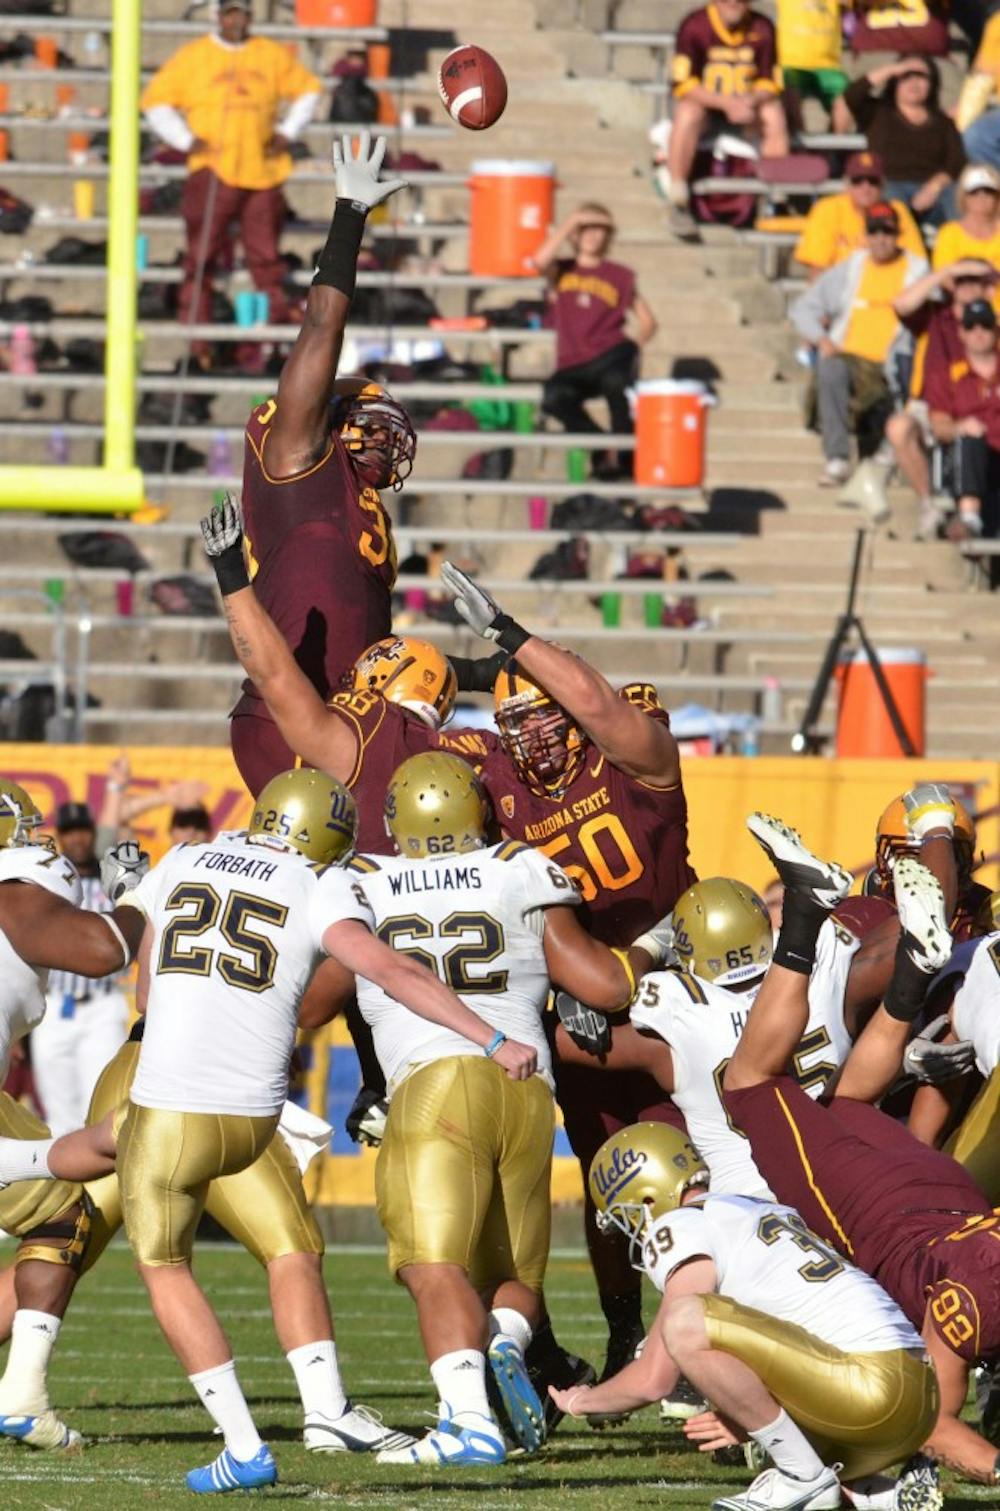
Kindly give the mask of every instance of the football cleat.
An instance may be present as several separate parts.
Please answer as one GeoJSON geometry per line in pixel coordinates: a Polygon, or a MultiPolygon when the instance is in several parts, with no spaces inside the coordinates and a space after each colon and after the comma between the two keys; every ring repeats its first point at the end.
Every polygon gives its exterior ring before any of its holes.
{"type": "Polygon", "coordinates": [[[262,1444],[254,1458],[247,1461],[236,1460],[226,1448],[211,1464],[194,1469],[187,1474],[186,1481],[188,1488],[195,1493],[227,1493],[237,1490],[251,1490],[275,1484],[278,1478],[276,1465],[269,1448],[262,1444]]]}
{"type": "Polygon", "coordinates": [[[410,1434],[385,1427],[379,1414],[364,1406],[355,1406],[349,1402],[345,1411],[339,1418],[331,1418],[318,1414],[309,1415],[304,1421],[303,1440],[307,1450],[324,1453],[350,1452],[355,1453],[377,1452],[386,1449],[402,1449],[414,1445],[417,1440],[410,1434]]]}
{"type": "Polygon", "coordinates": [[[453,1419],[450,1408],[441,1402],[441,1418],[435,1428],[419,1441],[405,1448],[386,1448],[377,1453],[376,1463],[388,1464],[447,1466],[501,1464],[506,1461],[506,1449],[498,1424],[490,1418],[472,1413],[463,1413],[462,1425],[453,1419]]]}
{"type": "Polygon", "coordinates": [[[946,964],[952,952],[953,942],[949,931],[942,888],[929,869],[913,857],[903,855],[896,860],[892,874],[894,895],[903,933],[906,953],[919,970],[929,975],[934,974],[946,964]]]}
{"type": "Polygon", "coordinates": [[[814,1479],[804,1480],[787,1475],[775,1468],[768,1469],[758,1476],[745,1491],[733,1496],[716,1499],[712,1504],[713,1511],[833,1511],[841,1505],[840,1484],[834,1469],[824,1467],[814,1479]]]}
{"type": "Polygon", "coordinates": [[[561,1390],[595,1383],[597,1378],[595,1369],[589,1362],[564,1349],[553,1338],[549,1347],[539,1346],[537,1337],[532,1342],[525,1356],[529,1377],[539,1399],[543,1404],[547,1438],[551,1436],[565,1415],[547,1391],[550,1384],[561,1390]]]}
{"type": "Polygon", "coordinates": [[[822,860],[808,850],[797,831],[772,816],[756,812],[746,818],[747,827],[772,861],[785,888],[804,895],[826,910],[832,910],[850,891],[852,880],[850,873],[836,863],[822,860]]]}
{"type": "Polygon", "coordinates": [[[981,1367],[977,1375],[976,1388],[976,1404],[980,1415],[982,1434],[995,1446],[1000,1446],[1000,1367],[995,1362],[981,1367]]]}
{"type": "Polygon", "coordinates": [[[15,1439],[39,1450],[71,1453],[82,1452],[83,1439],[79,1432],[67,1426],[49,1409],[38,1415],[0,1414],[0,1435],[15,1439]]]}
{"type": "Polygon", "coordinates": [[[681,1376],[672,1392],[660,1401],[660,1419],[665,1422],[683,1422],[708,1410],[707,1403],[700,1392],[681,1376]]]}
{"type": "Polygon", "coordinates": [[[946,1503],[940,1483],[939,1467],[936,1460],[922,1453],[916,1453],[902,1466],[894,1490],[893,1511],[941,1511],[946,1503]]]}
{"type": "Polygon", "coordinates": [[[487,1361],[498,1390],[504,1413],[517,1442],[525,1451],[532,1452],[541,1447],[545,1440],[546,1432],[544,1410],[530,1378],[523,1355],[512,1341],[496,1338],[490,1342],[487,1352],[487,1361]]]}

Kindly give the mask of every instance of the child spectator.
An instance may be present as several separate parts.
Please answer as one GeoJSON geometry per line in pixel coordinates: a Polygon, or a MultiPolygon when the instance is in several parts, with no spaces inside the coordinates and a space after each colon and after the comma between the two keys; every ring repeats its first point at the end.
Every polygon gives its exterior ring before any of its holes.
{"type": "Polygon", "coordinates": [[[818,418],[825,460],[820,486],[840,486],[850,473],[850,434],[861,420],[873,431],[872,419],[892,408],[891,372],[895,378],[896,359],[908,351],[911,339],[892,306],[902,289],[927,272],[927,262],[899,248],[899,219],[890,203],[880,202],[867,211],[867,249],[856,253],[822,274],[793,304],[789,314],[798,332],[820,351],[816,370],[818,418]]]}
{"type": "Polygon", "coordinates": [[[886,175],[886,196],[904,200],[922,224],[939,226],[955,215],[953,185],[966,163],[962,140],[954,123],[941,109],[938,102],[940,82],[937,66],[929,57],[909,57],[877,68],[850,83],[843,99],[857,125],[867,136],[869,148],[881,158],[886,175]]]}
{"type": "MultiPolygon", "coordinates": [[[[607,257],[615,231],[613,216],[602,204],[588,203],[580,206],[565,223],[554,230],[533,257],[534,266],[549,277],[549,320],[557,335],[556,369],[543,388],[542,409],[571,432],[601,434],[601,430],[585,410],[585,401],[599,397],[606,400],[614,433],[631,433],[632,422],[627,392],[638,376],[639,352],[658,330],[654,315],[638,290],[634,270],[607,257]],[[625,331],[630,311],[635,316],[635,340],[625,331]],[[558,252],[568,240],[574,256],[559,259],[558,252]]],[[[606,480],[632,475],[628,457],[608,454],[594,457],[594,475],[606,480]]]]}
{"type": "Polygon", "coordinates": [[[965,356],[947,371],[937,370],[925,386],[934,437],[953,446],[954,464],[953,493],[958,503],[957,514],[948,526],[948,537],[957,541],[984,536],[996,538],[1000,524],[1000,354],[998,350],[997,317],[991,303],[984,299],[972,302],[963,311],[960,336],[965,356]]]}
{"type": "Polygon", "coordinates": [[[833,129],[842,132],[850,130],[850,116],[840,100],[848,84],[848,77],[841,65],[842,40],[841,19],[841,0],[777,0],[777,31],[778,53],[785,90],[802,101],[811,98],[818,99],[830,118],[833,129]]]}
{"type": "Polygon", "coordinates": [[[865,52],[892,52],[939,57],[947,56],[949,49],[948,22],[949,0],[897,0],[855,0],[855,9],[860,15],[852,34],[852,48],[856,55],[865,52]]]}
{"type": "MultiPolygon", "coordinates": [[[[962,259],[974,259],[1000,268],[1000,172],[987,164],[980,163],[966,166],[959,180],[957,194],[958,219],[945,223],[937,234],[931,264],[936,269],[942,269],[962,259]]],[[[1000,298],[1000,289],[994,288],[994,299],[1000,298]]]]}
{"type": "Polygon", "coordinates": [[[963,135],[965,149],[972,163],[985,162],[1000,170],[1000,108],[997,101],[1000,96],[1000,7],[987,19],[979,46],[969,72],[963,83],[955,113],[955,123],[963,135]]]}
{"type": "Polygon", "coordinates": [[[762,157],[780,157],[788,154],[788,129],[781,97],[781,80],[773,22],[752,10],[746,0],[718,0],[685,16],[678,31],[672,69],[674,111],[668,154],[670,208],[667,222],[672,232],[683,240],[697,236],[697,228],[689,209],[691,176],[702,135],[731,127],[750,130],[758,141],[762,157]]]}
{"type": "MultiPolygon", "coordinates": [[[[866,214],[874,204],[885,198],[885,176],[881,159],[869,150],[850,155],[845,166],[846,190],[817,199],[810,208],[803,231],[794,253],[795,260],[807,267],[811,282],[822,272],[866,246],[866,214]]],[[[921,235],[908,209],[901,200],[891,200],[900,225],[900,246],[917,257],[925,256],[921,235]]]]}

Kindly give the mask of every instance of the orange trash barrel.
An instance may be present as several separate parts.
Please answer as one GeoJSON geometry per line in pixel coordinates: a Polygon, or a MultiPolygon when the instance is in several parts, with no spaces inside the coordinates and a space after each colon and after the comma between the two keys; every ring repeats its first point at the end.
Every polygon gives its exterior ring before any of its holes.
{"type": "MultiPolygon", "coordinates": [[[[836,742],[837,757],[880,758],[899,758],[903,753],[885,708],[866,652],[861,648],[838,666],[839,696],[836,742]]],[[[916,755],[923,756],[926,744],[925,715],[926,658],[923,651],[912,647],[878,649],[878,656],[904,726],[910,736],[916,755]]]]}
{"type": "Polygon", "coordinates": [[[370,28],[375,25],[377,0],[296,0],[295,11],[296,22],[300,25],[310,27],[370,28]]]}
{"type": "Polygon", "coordinates": [[[711,398],[704,384],[695,380],[656,380],[637,383],[636,388],[634,480],[639,484],[682,488],[700,486],[704,477],[707,424],[706,410],[711,398]]]}
{"type": "Polygon", "coordinates": [[[528,263],[546,237],[553,215],[556,167],[550,162],[519,160],[481,160],[473,162],[469,187],[471,191],[469,265],[471,273],[480,276],[531,276],[534,270],[528,263]]]}

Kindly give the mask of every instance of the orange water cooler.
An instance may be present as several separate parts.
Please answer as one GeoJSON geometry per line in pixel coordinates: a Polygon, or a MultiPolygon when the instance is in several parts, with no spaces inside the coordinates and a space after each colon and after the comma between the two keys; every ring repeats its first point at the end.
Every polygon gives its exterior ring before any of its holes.
{"type": "Polygon", "coordinates": [[[637,484],[680,488],[700,486],[704,478],[707,429],[706,413],[712,399],[704,384],[694,380],[656,380],[641,382],[636,386],[634,479],[637,484]]]}
{"type": "Polygon", "coordinates": [[[295,15],[297,23],[302,26],[313,27],[370,28],[375,25],[377,5],[377,0],[296,0],[295,15]]]}
{"type": "MultiPolygon", "coordinates": [[[[837,757],[873,758],[898,758],[904,754],[886,711],[866,652],[860,648],[838,666],[839,699],[836,740],[837,757]]],[[[926,747],[925,696],[928,673],[924,651],[911,647],[878,649],[878,656],[898,711],[918,756],[923,756],[926,747]]]]}
{"type": "Polygon", "coordinates": [[[480,160],[472,164],[469,186],[471,192],[469,266],[475,276],[530,277],[534,272],[530,260],[547,235],[553,216],[555,184],[555,168],[553,163],[521,160],[480,160]]]}

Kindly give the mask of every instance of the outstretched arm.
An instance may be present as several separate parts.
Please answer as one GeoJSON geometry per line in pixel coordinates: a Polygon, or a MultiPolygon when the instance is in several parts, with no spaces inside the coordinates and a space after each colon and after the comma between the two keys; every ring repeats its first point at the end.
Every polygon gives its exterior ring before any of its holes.
{"type": "Polygon", "coordinates": [[[339,715],[331,711],[298,665],[287,642],[257,598],[249,580],[245,562],[241,508],[231,494],[200,521],[206,550],[217,576],[231,638],[238,659],[265,702],[285,742],[304,764],[317,767],[345,783],[351,777],[357,758],[357,740],[353,731],[339,715]]]}
{"type": "Polygon", "coordinates": [[[457,567],[445,561],[440,578],[455,596],[458,611],[473,630],[511,654],[529,677],[548,690],[613,765],[627,774],[658,788],[672,788],[681,781],[678,744],[666,725],[620,697],[604,677],[584,660],[558,646],[530,634],[510,616],[502,612],[495,600],[457,567]]]}
{"type": "Polygon", "coordinates": [[[118,907],[109,915],[85,910],[32,884],[14,882],[0,885],[0,926],[17,954],[29,965],[40,968],[62,969],[92,978],[99,978],[119,970],[127,963],[119,940],[107,923],[110,916],[128,945],[128,960],[133,958],[142,938],[146,922],[145,916],[137,909],[129,906],[118,907]]]}
{"type": "Polygon", "coordinates": [[[356,155],[349,135],[333,143],[337,199],[330,230],[307,300],[302,327],[279,380],[276,414],[267,441],[267,458],[269,475],[285,479],[306,470],[320,458],[328,444],[329,430],[328,407],[333,391],[348,314],[355,285],[357,260],[368,212],[406,184],[404,180],[394,179],[381,183],[377,180],[385,153],[386,138],[378,138],[372,148],[369,132],[362,132],[356,155]]]}

